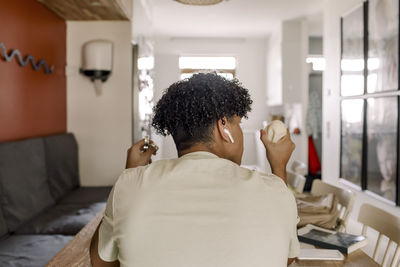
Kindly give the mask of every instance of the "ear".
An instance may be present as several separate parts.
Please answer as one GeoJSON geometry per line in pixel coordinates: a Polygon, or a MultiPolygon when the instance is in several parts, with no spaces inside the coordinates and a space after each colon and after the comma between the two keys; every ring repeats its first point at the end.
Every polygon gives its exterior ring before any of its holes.
{"type": "Polygon", "coordinates": [[[221,137],[221,139],[228,143],[231,143],[229,136],[224,131],[224,130],[226,127],[229,131],[228,125],[228,121],[226,117],[222,117],[224,118],[218,120],[217,125],[218,132],[221,137]]]}

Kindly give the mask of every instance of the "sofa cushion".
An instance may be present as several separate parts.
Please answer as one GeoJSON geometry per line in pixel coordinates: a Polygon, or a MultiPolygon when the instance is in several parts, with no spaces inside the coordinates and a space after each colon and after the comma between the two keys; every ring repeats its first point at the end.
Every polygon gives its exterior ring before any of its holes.
{"type": "Polygon", "coordinates": [[[47,207],[54,204],[55,202],[50,193],[49,186],[47,181],[43,140],[44,139],[38,138],[21,141],[2,143],[0,145],[0,170],[1,202],[5,220],[9,231],[14,231],[23,223],[47,207]]]}
{"type": "Polygon", "coordinates": [[[111,186],[107,187],[80,187],[68,193],[65,197],[61,199],[59,203],[62,204],[86,204],[100,202],[106,202],[112,188],[111,186]]]}
{"type": "Polygon", "coordinates": [[[79,186],[78,154],[78,148],[76,140],[72,134],[63,134],[52,136],[44,137],[44,142],[46,161],[47,175],[52,196],[57,200],[58,200],[68,192],[79,186]]]}
{"type": "Polygon", "coordinates": [[[73,204],[57,205],[46,210],[19,228],[16,232],[18,234],[54,234],[75,235],[101,211],[105,208],[106,203],[96,203],[94,204],[85,205],[73,204]]]}
{"type": "Polygon", "coordinates": [[[42,267],[46,265],[67,243],[73,239],[73,236],[53,235],[13,235],[8,238],[0,242],[0,266],[9,267],[42,267]]]}
{"type": "Polygon", "coordinates": [[[8,233],[8,229],[6,223],[6,222],[3,215],[2,209],[0,207],[0,240],[8,233]]]}

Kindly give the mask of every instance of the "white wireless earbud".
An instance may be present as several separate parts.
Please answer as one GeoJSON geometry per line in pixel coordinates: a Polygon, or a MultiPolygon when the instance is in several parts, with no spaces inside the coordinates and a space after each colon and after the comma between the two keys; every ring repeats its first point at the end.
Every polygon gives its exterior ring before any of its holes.
{"type": "Polygon", "coordinates": [[[231,142],[234,143],[233,137],[232,136],[230,132],[227,128],[223,128],[225,129],[223,130],[228,136],[231,142]]]}

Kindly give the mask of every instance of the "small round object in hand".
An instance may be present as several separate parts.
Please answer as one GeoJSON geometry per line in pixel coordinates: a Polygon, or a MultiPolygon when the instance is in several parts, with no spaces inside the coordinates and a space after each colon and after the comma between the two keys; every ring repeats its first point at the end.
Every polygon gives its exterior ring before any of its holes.
{"type": "Polygon", "coordinates": [[[285,124],[281,121],[279,120],[275,120],[270,123],[269,123],[265,129],[266,134],[267,132],[267,137],[271,142],[276,143],[283,137],[287,134],[287,128],[285,124]]]}

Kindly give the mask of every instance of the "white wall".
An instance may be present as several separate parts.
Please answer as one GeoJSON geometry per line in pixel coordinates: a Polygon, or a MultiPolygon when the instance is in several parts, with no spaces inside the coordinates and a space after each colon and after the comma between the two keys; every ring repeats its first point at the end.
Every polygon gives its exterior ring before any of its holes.
{"type": "Polygon", "coordinates": [[[270,35],[268,39],[267,52],[266,58],[267,62],[267,67],[266,74],[267,72],[266,87],[266,95],[267,105],[270,106],[282,105],[282,35],[281,28],[270,35]]]}
{"type": "Polygon", "coordinates": [[[76,22],[68,21],[67,26],[67,130],[74,133],[77,139],[79,147],[79,157],[80,179],[81,185],[112,185],[124,168],[125,163],[126,151],[131,144],[131,22],[76,22]],[[94,39],[104,39],[111,40],[114,44],[114,59],[112,73],[108,81],[103,84],[103,94],[97,98],[91,80],[78,73],[81,63],[81,48],[83,43],[94,39]]]}
{"type": "MultiPolygon", "coordinates": [[[[330,0],[325,2],[324,11],[324,56],[326,60],[326,69],[324,73],[323,90],[323,138],[322,161],[322,177],[324,181],[346,188],[350,188],[347,185],[339,181],[340,151],[340,94],[339,90],[340,86],[340,16],[358,4],[364,2],[361,0],[330,0]]],[[[355,205],[351,214],[350,218],[356,221],[358,216],[358,212],[361,205],[367,202],[386,210],[400,217],[400,209],[377,199],[362,192],[355,190],[357,194],[355,205]]]]}
{"type": "MultiPolygon", "coordinates": [[[[155,40],[156,67],[155,82],[155,95],[159,96],[161,91],[165,89],[173,82],[179,80],[178,57],[181,56],[237,56],[237,77],[249,91],[253,100],[252,111],[249,115],[249,119],[243,121],[243,128],[253,130],[262,128],[262,121],[267,120],[266,93],[265,87],[266,81],[266,62],[265,58],[266,52],[266,39],[221,39],[173,38],[159,38],[155,40]]],[[[169,157],[175,154],[171,150],[176,148],[168,141],[169,146],[164,147],[163,154],[169,157]]],[[[245,153],[254,157],[246,160],[249,162],[257,162],[255,153],[245,153]]],[[[256,148],[246,148],[254,150],[256,148]]]]}
{"type": "MultiPolygon", "coordinates": [[[[155,77],[154,84],[154,103],[158,102],[162,95],[162,92],[172,84],[178,80],[180,76],[179,65],[179,56],[176,54],[161,54],[156,51],[155,58],[155,66],[154,73],[155,77]]],[[[177,158],[177,151],[175,145],[171,136],[164,137],[160,135],[154,134],[151,136],[155,143],[160,144],[160,148],[154,160],[172,158],[177,158]]]]}
{"type": "Polygon", "coordinates": [[[133,7],[132,30],[132,36],[135,41],[139,38],[153,36],[153,14],[152,7],[147,0],[133,0],[133,7]]]}
{"type": "Polygon", "coordinates": [[[266,102],[270,108],[271,114],[275,115],[280,114],[285,116],[285,122],[289,127],[292,132],[294,128],[300,128],[301,132],[299,135],[292,134],[292,139],[297,146],[288,165],[290,166],[293,160],[298,160],[307,164],[308,160],[308,142],[306,130],[306,116],[308,101],[308,70],[306,62],[306,58],[308,50],[308,25],[306,19],[295,19],[283,21],[281,27],[269,37],[267,49],[267,67],[266,71],[267,75],[266,93],[267,97],[266,102]]]}
{"type": "Polygon", "coordinates": [[[306,63],[306,59],[308,52],[308,27],[306,19],[285,20],[282,25],[282,99],[286,112],[286,119],[289,120],[289,115],[293,116],[292,121],[287,121],[286,123],[292,131],[297,125],[301,132],[299,135],[292,135],[292,141],[297,145],[289,163],[289,167],[292,160],[296,159],[308,165],[308,135],[306,132],[306,115],[308,104],[308,67],[306,63]]]}

